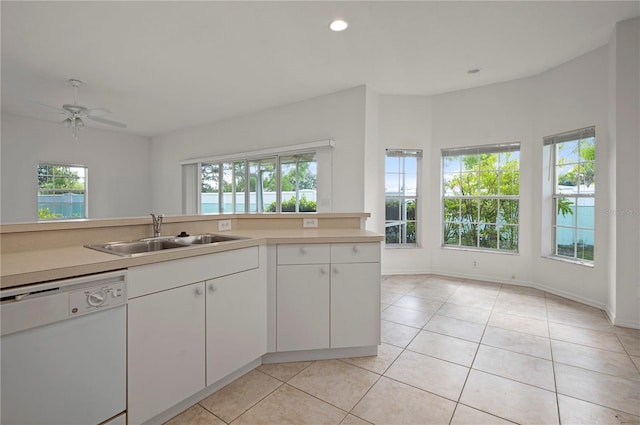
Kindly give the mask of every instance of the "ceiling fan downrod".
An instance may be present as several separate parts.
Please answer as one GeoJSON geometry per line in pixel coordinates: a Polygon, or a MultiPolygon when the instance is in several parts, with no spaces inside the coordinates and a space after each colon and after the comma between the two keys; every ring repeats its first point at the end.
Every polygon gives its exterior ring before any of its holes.
{"type": "Polygon", "coordinates": [[[75,79],[68,79],[69,83],[74,87],[74,105],[65,105],[72,114],[73,115],[65,120],[64,125],[72,128],[72,132],[73,138],[77,140],[78,136],[78,130],[79,130],[85,127],[85,125],[79,115],[81,111],[86,109],[83,107],[78,107],[78,89],[83,83],[82,81],[75,79]]]}

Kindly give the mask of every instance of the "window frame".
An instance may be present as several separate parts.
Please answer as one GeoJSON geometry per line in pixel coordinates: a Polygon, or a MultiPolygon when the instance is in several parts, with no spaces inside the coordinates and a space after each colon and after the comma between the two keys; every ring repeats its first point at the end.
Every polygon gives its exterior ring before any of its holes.
{"type": "MultiPolygon", "coordinates": [[[[331,212],[333,203],[331,190],[332,186],[333,150],[335,146],[335,141],[331,139],[325,139],[316,141],[308,142],[285,146],[275,147],[240,153],[236,153],[187,159],[179,161],[182,171],[182,210],[183,214],[201,215],[201,191],[202,187],[201,178],[201,163],[228,162],[243,160],[251,160],[268,157],[285,156],[315,152],[317,164],[316,187],[316,211],[331,212]]],[[[277,206],[281,205],[281,200],[278,193],[277,206]]],[[[221,214],[213,212],[203,214],[221,214]]],[[[280,180],[276,186],[280,188],[280,180]]]]}
{"type": "MultiPolygon", "coordinates": [[[[88,166],[80,164],[76,164],[55,162],[49,162],[44,161],[38,162],[37,171],[37,194],[36,205],[37,219],[41,222],[63,220],[84,220],[88,218],[88,174],[89,176],[88,166]],[[82,179],[84,188],[80,189],[57,188],[47,189],[52,191],[51,195],[62,195],[66,193],[73,194],[81,193],[83,195],[82,202],[82,216],[62,216],[56,217],[54,212],[49,211],[50,217],[41,218],[41,210],[45,208],[40,208],[41,203],[40,198],[43,189],[40,184],[40,167],[61,167],[73,169],[83,169],[83,174],[82,179]]],[[[73,211],[73,206],[74,202],[67,202],[57,203],[54,199],[53,205],[66,205],[69,209],[73,211]]],[[[50,177],[55,177],[55,174],[51,174],[50,177]]]]}
{"type": "MultiPolygon", "coordinates": [[[[316,165],[315,176],[317,180],[318,173],[317,166],[318,158],[317,151],[290,152],[265,156],[229,159],[217,161],[198,162],[198,169],[208,165],[217,168],[218,184],[218,211],[211,214],[254,213],[282,213],[283,195],[282,184],[282,159],[286,159],[301,156],[307,157],[311,155],[316,165]],[[256,201],[257,210],[250,210],[252,192],[256,194],[256,200],[261,199],[263,192],[259,192],[257,186],[255,192],[250,191],[251,180],[256,177],[251,171],[253,166],[257,163],[259,168],[263,162],[273,163],[273,171],[276,185],[275,198],[276,207],[275,211],[266,211],[267,205],[256,201]],[[245,184],[243,210],[238,210],[237,182],[240,176],[245,184]],[[224,195],[231,193],[231,210],[225,210],[225,202],[224,195]],[[231,192],[224,191],[224,181],[228,182],[231,187],[231,192]],[[236,171],[237,164],[242,164],[243,173],[240,175],[236,171]],[[229,178],[225,178],[225,171],[230,171],[229,178]]],[[[317,213],[318,188],[316,183],[316,211],[300,211],[300,202],[305,195],[300,192],[298,179],[296,179],[295,202],[295,213],[317,213]]],[[[200,191],[197,202],[197,214],[210,214],[202,212],[202,172],[200,171],[198,176],[200,191]]],[[[295,161],[296,174],[299,175],[300,161],[295,161]]]]}
{"type": "Polygon", "coordinates": [[[455,148],[441,149],[441,176],[440,180],[441,188],[441,230],[440,234],[441,242],[441,248],[446,249],[471,250],[491,253],[510,254],[518,255],[519,251],[520,233],[520,154],[521,142],[512,142],[455,148]],[[500,155],[518,152],[517,165],[517,174],[518,178],[517,187],[517,194],[501,194],[501,177],[505,172],[500,160],[500,155]],[[447,193],[445,174],[458,174],[461,178],[465,175],[471,177],[475,176],[477,180],[476,193],[456,195],[447,193]],[[484,154],[498,154],[498,168],[488,169],[482,169],[479,157],[476,170],[463,169],[463,157],[472,156],[478,156],[484,154]],[[497,194],[481,194],[482,189],[480,177],[483,172],[496,173],[497,194]],[[516,220],[506,221],[501,221],[501,202],[517,202],[516,220]],[[488,201],[495,201],[495,222],[480,222],[481,206],[488,201]],[[480,234],[488,225],[494,228],[496,247],[481,246],[480,234]],[[501,249],[501,228],[511,228],[510,233],[515,235],[515,249],[501,249]],[[475,229],[475,245],[463,245],[463,233],[460,229],[463,225],[477,228],[475,229]],[[458,220],[447,220],[447,215],[446,209],[447,201],[458,201],[458,220]],[[462,210],[464,201],[471,205],[476,204],[475,221],[463,219],[462,210]],[[445,235],[448,225],[458,226],[457,236],[458,244],[448,243],[445,235]],[[459,157],[460,167],[456,172],[447,172],[445,162],[448,157],[459,157]]]}
{"type": "Polygon", "coordinates": [[[423,150],[419,149],[409,149],[387,148],[385,151],[385,181],[388,174],[398,174],[401,179],[400,189],[403,194],[392,195],[388,195],[385,182],[384,202],[385,218],[385,237],[384,244],[385,248],[416,248],[420,247],[421,236],[420,215],[420,186],[423,150]],[[404,158],[416,158],[416,172],[415,176],[416,180],[415,195],[407,195],[405,184],[407,176],[404,158]],[[386,217],[388,201],[397,201],[399,206],[399,212],[400,216],[396,219],[390,220],[386,217]],[[387,170],[386,161],[388,157],[402,158],[400,168],[398,172],[391,173],[387,170]],[[398,242],[387,242],[387,228],[391,226],[398,226],[405,231],[400,230],[398,242]],[[408,227],[410,223],[414,223],[415,229],[415,242],[407,242],[408,227]],[[413,215],[414,219],[409,219],[406,208],[408,202],[414,201],[415,209],[413,215]]]}
{"type": "Polygon", "coordinates": [[[543,145],[549,148],[549,172],[551,203],[551,251],[550,258],[591,266],[595,264],[596,230],[596,220],[595,210],[596,198],[595,173],[597,169],[596,144],[596,139],[595,125],[579,129],[544,137],[543,145]],[[582,193],[580,189],[580,181],[577,182],[577,193],[562,193],[558,190],[558,166],[573,165],[580,170],[584,164],[592,164],[594,173],[593,180],[593,191],[589,193],[582,193]],[[561,198],[574,200],[573,206],[574,222],[572,226],[558,224],[559,204],[561,198]],[[558,234],[558,228],[572,229],[573,235],[573,256],[559,253],[558,234]],[[563,163],[558,160],[558,145],[568,142],[577,142],[577,162],[563,163]],[[582,258],[578,256],[580,231],[587,231],[593,233],[592,259],[582,258]],[[580,214],[579,205],[581,200],[589,200],[593,208],[593,228],[580,226],[579,219],[580,214]],[[587,160],[582,157],[581,152],[582,140],[593,139],[594,153],[594,160],[587,160]]]}

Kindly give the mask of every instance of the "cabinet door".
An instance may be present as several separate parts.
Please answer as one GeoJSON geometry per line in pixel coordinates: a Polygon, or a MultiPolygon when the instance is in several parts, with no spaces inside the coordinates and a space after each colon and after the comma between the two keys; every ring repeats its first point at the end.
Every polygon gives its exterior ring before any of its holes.
{"type": "Polygon", "coordinates": [[[287,351],[329,348],[329,301],[330,277],[328,264],[318,264],[316,265],[289,265],[277,267],[277,351],[287,351]]]}
{"type": "Polygon", "coordinates": [[[380,263],[357,263],[355,264],[332,264],[331,283],[331,348],[380,345],[380,263]]]}
{"type": "Polygon", "coordinates": [[[128,305],[128,424],[140,424],[197,392],[205,387],[205,305],[204,282],[193,284],[129,300],[128,305]]]}
{"type": "Polygon", "coordinates": [[[259,268],[206,281],[206,302],[207,386],[212,384],[266,353],[266,332],[267,328],[266,307],[266,280],[260,276],[259,268]]]}

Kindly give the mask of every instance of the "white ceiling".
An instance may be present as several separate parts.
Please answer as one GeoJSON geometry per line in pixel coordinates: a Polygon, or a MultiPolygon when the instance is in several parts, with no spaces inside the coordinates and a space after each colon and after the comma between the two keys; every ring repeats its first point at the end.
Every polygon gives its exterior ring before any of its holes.
{"type": "MultiPolygon", "coordinates": [[[[128,123],[127,133],[150,136],[297,101],[365,84],[379,93],[425,95],[453,91],[537,74],[607,43],[616,22],[640,15],[640,1],[546,2],[364,1],[346,2],[312,1],[256,2],[232,1],[46,2],[1,1],[1,56],[2,111],[47,120],[61,119],[33,102],[59,106],[73,101],[73,91],[67,80],[74,77],[86,82],[79,92],[79,103],[89,107],[106,106],[114,113],[107,118],[128,123]],[[329,20],[341,16],[351,24],[342,34],[328,31],[329,20]],[[480,67],[481,72],[471,75],[466,70],[480,67]]],[[[89,121],[89,127],[113,128],[89,121]]]]}

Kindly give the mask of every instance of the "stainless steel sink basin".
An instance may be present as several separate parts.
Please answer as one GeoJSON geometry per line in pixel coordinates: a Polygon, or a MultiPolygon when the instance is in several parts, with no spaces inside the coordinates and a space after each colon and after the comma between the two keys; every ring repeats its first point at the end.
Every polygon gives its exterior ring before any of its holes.
{"type": "Polygon", "coordinates": [[[154,239],[150,240],[143,240],[135,241],[117,242],[93,245],[88,245],[87,247],[101,251],[123,256],[127,256],[144,253],[154,252],[168,249],[183,248],[185,245],[166,239],[154,239]]]}
{"type": "Polygon", "coordinates": [[[102,244],[85,245],[87,248],[122,256],[132,256],[160,251],[170,249],[176,249],[183,248],[195,245],[201,245],[241,240],[247,238],[215,234],[200,234],[200,235],[177,237],[166,237],[150,238],[131,241],[113,242],[102,244]]]}

